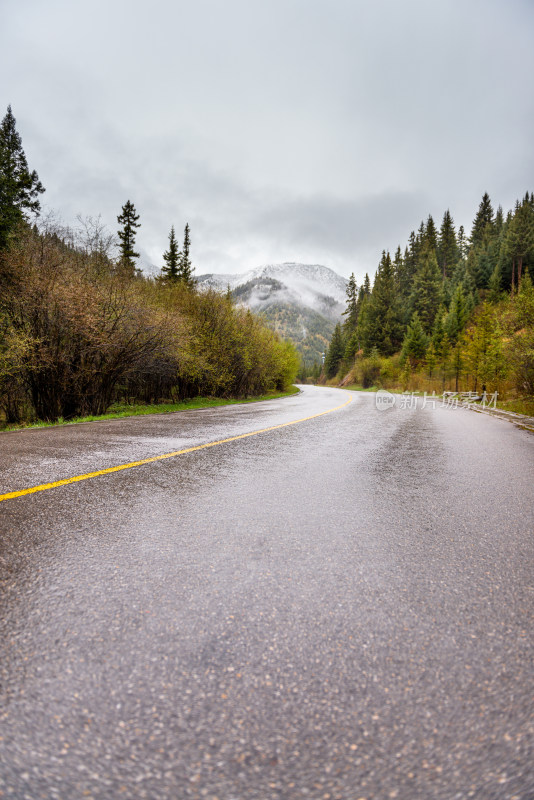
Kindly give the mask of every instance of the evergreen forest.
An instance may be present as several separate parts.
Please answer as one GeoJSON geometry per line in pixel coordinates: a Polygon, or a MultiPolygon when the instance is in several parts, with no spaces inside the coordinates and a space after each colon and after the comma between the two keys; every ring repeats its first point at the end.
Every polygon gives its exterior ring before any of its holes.
{"type": "Polygon", "coordinates": [[[384,250],[372,285],[368,274],[360,287],[352,274],[347,287],[347,303],[343,322],[337,325],[326,354],[322,379],[369,388],[373,386],[405,391],[441,392],[445,390],[499,393],[502,398],[532,399],[534,394],[534,194],[526,193],[506,215],[500,205],[495,211],[489,195],[484,193],[468,236],[461,225],[457,231],[450,211],[445,211],[439,229],[431,215],[411,234],[403,251],[399,245],[393,256],[384,250]]]}

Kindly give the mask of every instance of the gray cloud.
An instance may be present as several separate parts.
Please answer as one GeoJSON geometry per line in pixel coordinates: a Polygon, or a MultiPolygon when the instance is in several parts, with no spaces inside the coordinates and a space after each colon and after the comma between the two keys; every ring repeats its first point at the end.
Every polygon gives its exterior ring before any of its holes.
{"type": "Polygon", "coordinates": [[[0,45],[0,67],[5,78],[0,89],[0,112],[11,103],[29,160],[48,189],[44,199],[71,224],[77,213],[101,215],[113,231],[123,202],[133,200],[144,224],[137,237],[145,265],[159,266],[171,223],[180,231],[188,220],[193,232],[193,254],[198,271],[242,271],[259,263],[292,260],[322,262],[344,274],[374,271],[383,248],[394,249],[431,212],[438,223],[446,208],[468,229],[484,190],[507,208],[525,191],[534,189],[534,156],[531,146],[534,100],[530,85],[534,67],[532,40],[534,7],[529,0],[443,0],[438,4],[420,0],[224,0],[93,1],[89,7],[66,0],[28,1],[4,6],[0,45]]]}

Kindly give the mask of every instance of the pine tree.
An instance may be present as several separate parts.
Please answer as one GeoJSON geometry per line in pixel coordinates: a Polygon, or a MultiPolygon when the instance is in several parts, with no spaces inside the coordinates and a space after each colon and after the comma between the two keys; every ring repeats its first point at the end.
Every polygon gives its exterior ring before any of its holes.
{"type": "Polygon", "coordinates": [[[393,263],[396,284],[401,303],[405,306],[412,288],[413,272],[412,272],[407,248],[403,257],[400,245],[396,251],[393,263]]]}
{"type": "Polygon", "coordinates": [[[190,230],[189,225],[187,222],[184,232],[184,239],[182,253],[180,261],[180,280],[190,286],[194,285],[194,280],[193,275],[194,269],[191,262],[190,255],[190,230]]]}
{"type": "Polygon", "coordinates": [[[365,317],[361,329],[363,349],[369,353],[375,346],[381,355],[391,355],[398,350],[402,342],[402,312],[396,290],[394,272],[390,254],[384,251],[377,272],[373,289],[368,302],[365,307],[365,317]]]}
{"type": "Polygon", "coordinates": [[[357,309],[357,319],[356,328],[347,341],[344,357],[348,360],[356,355],[362,348],[362,340],[363,332],[366,328],[367,312],[371,294],[370,281],[368,274],[366,273],[363,283],[358,290],[357,309]]]}
{"type": "Polygon", "coordinates": [[[512,317],[509,323],[511,335],[506,349],[508,358],[512,366],[516,388],[522,393],[529,395],[534,395],[534,288],[530,276],[527,271],[523,278],[519,292],[512,305],[512,317]]]}
{"type": "Polygon", "coordinates": [[[508,211],[504,220],[500,240],[500,245],[499,249],[498,262],[501,272],[501,286],[504,291],[510,291],[512,287],[512,276],[515,283],[515,261],[512,266],[512,258],[510,250],[508,246],[508,233],[512,222],[513,216],[512,211],[508,211]],[[514,271],[514,277],[512,274],[514,271]]]}
{"type": "Polygon", "coordinates": [[[500,263],[497,263],[491,276],[488,287],[489,289],[489,294],[488,296],[491,302],[498,302],[503,295],[502,288],[502,269],[500,263]]]}
{"type": "Polygon", "coordinates": [[[458,286],[463,284],[467,273],[467,261],[463,259],[458,261],[453,274],[451,282],[452,288],[455,290],[458,286]]]}
{"type": "Polygon", "coordinates": [[[521,203],[517,202],[514,214],[507,228],[504,240],[505,251],[512,262],[512,272],[511,289],[513,294],[516,285],[519,290],[525,260],[534,259],[534,209],[527,195],[521,203]]]}
{"type": "Polygon", "coordinates": [[[433,251],[437,253],[438,244],[438,240],[436,228],[432,215],[429,215],[426,223],[424,235],[424,241],[433,251]]]}
{"type": "Polygon", "coordinates": [[[472,295],[474,300],[478,300],[477,283],[477,279],[480,280],[480,263],[475,250],[471,249],[468,256],[461,284],[466,296],[472,295]]]}
{"type": "Polygon", "coordinates": [[[337,323],[335,328],[334,333],[327,352],[324,365],[325,374],[327,378],[333,378],[337,373],[344,354],[344,348],[342,332],[340,323],[337,323]]]}
{"type": "Polygon", "coordinates": [[[435,251],[426,243],[420,255],[420,264],[414,279],[410,306],[412,313],[417,312],[425,333],[430,333],[436,314],[441,302],[441,281],[435,251]]]}
{"type": "Polygon", "coordinates": [[[12,113],[11,106],[8,106],[6,114],[0,126],[0,251],[4,250],[20,223],[28,220],[28,214],[39,214],[40,206],[38,195],[45,191],[35,170],[30,172],[22,145],[22,140],[16,129],[16,121],[12,113]]]}
{"type": "Polygon", "coordinates": [[[454,295],[449,313],[446,318],[445,323],[445,331],[450,342],[454,344],[458,341],[468,319],[469,311],[464,292],[461,286],[458,286],[454,295]]]}
{"type": "Polygon", "coordinates": [[[345,337],[348,338],[356,328],[358,316],[358,289],[354,274],[353,272],[350,277],[346,288],[347,304],[346,310],[342,314],[347,317],[343,325],[344,329],[345,337]]]}
{"type": "Polygon", "coordinates": [[[504,361],[502,353],[502,341],[500,331],[492,309],[488,304],[484,302],[477,316],[476,323],[466,332],[466,343],[464,349],[464,357],[467,369],[474,378],[473,391],[477,391],[478,379],[484,385],[501,377],[504,370],[504,361]]]}
{"type": "Polygon", "coordinates": [[[474,287],[481,289],[487,289],[494,266],[494,251],[495,237],[490,226],[486,226],[482,239],[477,248],[471,248],[467,258],[467,272],[472,278],[474,283],[474,287]]]}
{"type": "Polygon", "coordinates": [[[499,205],[496,212],[494,221],[494,225],[495,235],[499,238],[502,234],[504,223],[504,217],[503,210],[501,205],[499,205]]]}
{"type": "Polygon", "coordinates": [[[446,310],[442,305],[436,315],[432,335],[432,345],[436,356],[440,357],[442,353],[442,349],[445,336],[444,320],[446,316],[446,310]]]}
{"type": "Polygon", "coordinates": [[[393,261],[393,265],[395,277],[397,284],[399,288],[402,280],[404,265],[404,261],[400,245],[397,247],[393,261]]]}
{"type": "Polygon", "coordinates": [[[139,253],[134,250],[136,233],[136,228],[140,228],[139,216],[136,212],[134,205],[128,200],[122,208],[122,213],[117,218],[118,223],[123,226],[118,232],[120,242],[119,246],[120,254],[120,268],[127,274],[133,277],[135,275],[136,265],[134,259],[139,257],[139,253]]]}
{"type": "Polygon", "coordinates": [[[178,243],[176,239],[174,226],[172,226],[169,236],[169,249],[162,255],[166,265],[161,269],[163,281],[173,283],[178,281],[180,276],[180,267],[181,255],[178,243]]]}
{"type": "Polygon", "coordinates": [[[356,329],[348,339],[347,338],[344,354],[344,358],[347,362],[353,359],[360,348],[359,341],[359,336],[358,327],[356,329]]]}
{"type": "Polygon", "coordinates": [[[423,245],[425,241],[426,235],[426,225],[424,221],[421,222],[416,235],[416,260],[418,262],[419,252],[423,245]]]}
{"type": "Polygon", "coordinates": [[[468,251],[468,245],[467,238],[465,234],[464,226],[461,224],[458,230],[458,235],[457,239],[458,243],[459,259],[462,260],[466,259],[468,251]]]}
{"type": "Polygon", "coordinates": [[[409,235],[409,243],[405,251],[404,260],[405,287],[408,287],[404,297],[408,297],[411,290],[411,284],[417,268],[419,252],[420,247],[414,230],[409,235]]]}
{"type": "Polygon", "coordinates": [[[442,304],[448,308],[449,307],[453,292],[453,284],[451,278],[447,278],[442,282],[441,291],[442,304]]]}
{"type": "Polygon", "coordinates": [[[476,248],[482,243],[484,235],[488,226],[491,228],[493,226],[494,218],[494,214],[489,195],[487,192],[483,195],[478,211],[474,220],[470,239],[472,247],[476,248]]]}
{"type": "Polygon", "coordinates": [[[444,215],[439,235],[438,246],[438,265],[441,271],[443,279],[451,276],[459,257],[459,250],[455,232],[453,219],[448,209],[444,215]]]}
{"type": "Polygon", "coordinates": [[[416,367],[423,361],[428,345],[429,340],[424,330],[417,312],[414,312],[403,341],[402,350],[402,359],[409,359],[412,368],[416,367]]]}

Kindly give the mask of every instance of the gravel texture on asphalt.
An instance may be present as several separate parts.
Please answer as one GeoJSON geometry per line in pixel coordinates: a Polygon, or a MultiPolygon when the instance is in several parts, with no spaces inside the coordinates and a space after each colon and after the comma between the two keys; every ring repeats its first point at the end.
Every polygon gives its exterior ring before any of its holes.
{"type": "MultiPolygon", "coordinates": [[[[0,797],[21,800],[114,800],[118,798],[240,800],[532,800],[534,796],[533,494],[534,436],[504,422],[462,409],[396,407],[379,412],[372,394],[354,393],[352,403],[330,414],[270,432],[136,468],[0,503],[0,797]]],[[[0,435],[0,494],[297,419],[343,404],[350,393],[306,386],[301,395],[265,403],[0,435]]]]}

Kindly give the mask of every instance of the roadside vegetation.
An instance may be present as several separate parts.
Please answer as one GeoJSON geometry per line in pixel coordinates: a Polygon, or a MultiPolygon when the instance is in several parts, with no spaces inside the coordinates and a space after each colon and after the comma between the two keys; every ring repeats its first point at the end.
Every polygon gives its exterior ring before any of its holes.
{"type": "Polygon", "coordinates": [[[489,196],[484,195],[477,211],[469,238],[461,226],[457,232],[448,210],[438,231],[431,216],[410,237],[404,253],[399,246],[393,258],[384,251],[372,286],[368,274],[361,286],[357,286],[353,275],[349,281],[344,323],[337,325],[327,351],[322,378],[324,382],[368,388],[373,387],[397,391],[416,391],[440,394],[443,390],[499,393],[502,406],[523,413],[533,413],[534,406],[534,195],[528,193],[506,215],[500,207],[494,212],[489,196]]]}
{"type": "Polygon", "coordinates": [[[189,224],[185,228],[181,249],[172,226],[167,250],[163,253],[161,275],[148,279],[137,269],[135,241],[140,222],[134,204],[128,199],[118,217],[118,245],[97,219],[80,219],[77,231],[67,230],[49,221],[31,225],[40,213],[39,196],[44,190],[35,171],[30,172],[10,107],[0,127],[0,425],[21,424],[102,416],[117,402],[130,409],[136,404],[178,403],[197,397],[244,399],[286,390],[294,381],[300,360],[294,346],[282,339],[259,318],[235,305],[229,296],[196,290],[190,252],[191,242],[189,224]]]}
{"type": "Polygon", "coordinates": [[[2,428],[4,432],[29,428],[39,428],[127,418],[128,417],[172,413],[238,404],[259,402],[291,396],[298,393],[299,389],[295,386],[291,386],[283,391],[273,391],[266,394],[248,398],[233,399],[206,397],[197,397],[177,403],[160,402],[156,404],[143,404],[139,403],[127,404],[117,402],[112,404],[107,412],[101,415],[91,415],[83,417],[77,417],[67,420],[60,417],[54,422],[40,420],[35,422],[3,424],[2,428]]]}

